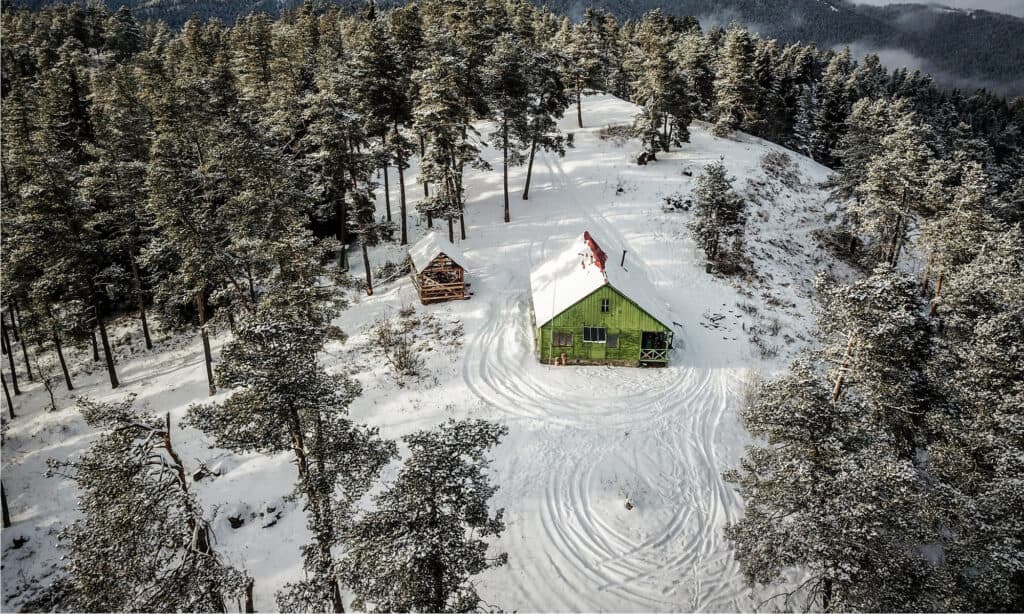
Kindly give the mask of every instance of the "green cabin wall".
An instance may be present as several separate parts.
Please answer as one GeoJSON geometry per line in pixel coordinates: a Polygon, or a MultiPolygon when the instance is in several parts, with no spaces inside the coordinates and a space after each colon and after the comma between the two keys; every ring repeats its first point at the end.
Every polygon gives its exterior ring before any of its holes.
{"type": "Polygon", "coordinates": [[[672,333],[669,329],[651,316],[632,301],[610,286],[604,285],[536,330],[537,334],[536,345],[541,362],[551,362],[565,352],[568,361],[624,363],[635,363],[639,361],[641,338],[641,332],[661,332],[672,333]],[[619,348],[609,348],[604,343],[584,343],[583,338],[583,326],[606,327],[608,335],[619,334],[619,348]],[[573,334],[572,347],[552,347],[552,336],[554,332],[573,334]],[[604,298],[610,301],[610,311],[606,313],[601,312],[601,302],[604,298]]]}

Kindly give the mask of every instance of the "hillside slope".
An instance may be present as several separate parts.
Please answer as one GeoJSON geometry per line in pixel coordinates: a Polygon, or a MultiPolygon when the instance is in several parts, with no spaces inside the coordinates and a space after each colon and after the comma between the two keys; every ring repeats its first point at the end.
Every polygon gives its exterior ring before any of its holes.
{"type": "MultiPolygon", "coordinates": [[[[506,507],[507,528],[495,547],[509,554],[507,566],[489,572],[479,583],[485,600],[508,610],[751,610],[758,601],[747,589],[720,529],[742,512],[740,498],[720,475],[738,462],[748,438],[736,419],[737,401],[750,374],[784,369],[787,356],[806,343],[810,326],[809,278],[817,270],[844,274],[809,238],[829,213],[817,186],[829,170],[791,152],[793,177],[785,182],[766,176],[761,157],[783,149],[748,136],[724,141],[695,124],[691,143],[642,168],[631,161],[637,142],[599,138],[603,126],[628,124],[637,108],[609,96],[592,96],[584,101],[585,130],[563,121],[576,143],[564,158],[539,153],[529,202],[514,195],[511,224],[502,224],[501,171],[472,171],[467,178],[467,240],[462,243],[474,296],[468,301],[422,307],[408,278],[379,286],[373,297],[358,297],[336,322],[352,336],[345,344],[330,342],[322,358],[330,370],[355,374],[365,391],[351,408],[354,419],[378,426],[392,439],[453,417],[473,416],[506,423],[511,433],[495,452],[496,506],[506,507]],[[533,358],[529,268],[563,249],[585,229],[610,253],[644,261],[651,283],[673,316],[677,342],[668,369],[543,366],[533,358]],[[750,254],[758,274],[745,282],[709,276],[686,228],[691,212],[663,207],[664,196],[689,197],[702,165],[721,158],[736,179],[736,189],[756,197],[748,230],[750,254]],[[370,342],[372,323],[411,304],[416,308],[406,319],[421,348],[421,377],[398,379],[370,342]],[[775,357],[750,341],[752,327],[768,346],[777,346],[775,357]]],[[[56,544],[58,530],[75,516],[73,483],[43,476],[46,459],[80,455],[94,436],[79,418],[69,394],[60,391],[57,412],[43,411],[46,394],[37,383],[16,401],[19,415],[6,434],[3,475],[15,526],[3,532],[3,611],[13,611],[63,573],[62,551],[56,544]]],[[[299,547],[308,539],[302,507],[284,498],[291,491],[295,470],[289,456],[236,455],[214,448],[201,432],[175,428],[178,449],[193,469],[201,462],[219,475],[194,484],[211,515],[218,545],[229,561],[254,575],[257,611],[274,610],[273,591],[301,574],[299,547]]],[[[80,395],[115,400],[130,392],[178,425],[190,403],[207,401],[201,347],[193,336],[163,337],[154,353],[140,352],[129,321],[117,333],[123,388],[111,392],[80,351],[74,358],[80,395]]],[[[375,263],[402,258],[403,249],[391,244],[371,253],[375,263]]],[[[521,189],[526,170],[518,167],[511,175],[512,189],[521,189]]],[[[414,167],[408,176],[411,194],[417,194],[414,167]]],[[[493,164],[500,154],[488,148],[485,154],[493,164]]],[[[430,230],[416,224],[412,239],[430,230]]],[[[218,351],[227,335],[214,339],[218,351]]]]}

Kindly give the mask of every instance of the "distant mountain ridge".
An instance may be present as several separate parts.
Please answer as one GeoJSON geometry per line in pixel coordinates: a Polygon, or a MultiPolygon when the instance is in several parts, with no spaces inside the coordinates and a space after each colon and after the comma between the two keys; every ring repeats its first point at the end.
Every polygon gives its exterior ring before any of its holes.
{"type": "MultiPolygon", "coordinates": [[[[814,42],[823,48],[849,45],[858,56],[870,51],[876,52],[890,68],[908,67],[932,74],[941,85],[969,90],[984,87],[1005,95],[1024,95],[1024,20],[1013,16],[981,10],[952,9],[936,4],[909,3],[880,6],[858,4],[843,0],[533,0],[560,13],[579,18],[588,7],[605,9],[622,18],[637,18],[655,7],[678,16],[692,15],[698,17],[705,28],[737,21],[766,36],[784,41],[814,42]]],[[[204,18],[213,17],[232,23],[237,17],[256,11],[264,11],[273,14],[300,4],[302,0],[104,0],[113,10],[125,4],[140,18],[163,19],[176,28],[194,14],[204,18]]],[[[50,4],[53,0],[20,0],[9,4],[38,8],[50,4]]],[[[365,0],[327,0],[334,4],[358,7],[366,4],[365,0]]],[[[377,0],[380,6],[402,4],[402,0],[377,0]]]]}

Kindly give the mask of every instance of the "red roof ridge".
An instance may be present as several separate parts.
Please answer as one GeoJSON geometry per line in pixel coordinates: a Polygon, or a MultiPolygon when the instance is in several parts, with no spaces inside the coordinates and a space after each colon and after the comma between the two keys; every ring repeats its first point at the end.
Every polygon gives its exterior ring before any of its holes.
{"type": "Polygon", "coordinates": [[[593,256],[594,263],[601,272],[605,275],[605,267],[607,256],[590,234],[589,231],[585,231],[583,237],[593,256]]]}

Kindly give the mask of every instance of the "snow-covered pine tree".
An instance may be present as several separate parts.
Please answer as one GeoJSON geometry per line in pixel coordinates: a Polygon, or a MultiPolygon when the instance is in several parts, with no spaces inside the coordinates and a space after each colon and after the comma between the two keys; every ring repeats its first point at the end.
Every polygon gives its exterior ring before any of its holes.
{"type": "Polygon", "coordinates": [[[530,96],[527,112],[527,121],[520,137],[529,150],[527,161],[527,172],[522,199],[528,200],[533,164],[538,147],[543,151],[556,153],[560,156],[565,155],[565,139],[558,129],[557,120],[561,118],[569,104],[561,74],[558,68],[560,56],[555,52],[547,50],[531,51],[532,56],[528,64],[528,72],[530,96]]]}
{"type": "Polygon", "coordinates": [[[934,135],[930,127],[920,121],[914,112],[907,111],[897,117],[887,133],[882,139],[879,153],[869,160],[864,180],[856,189],[858,198],[848,209],[854,214],[859,230],[867,236],[868,248],[875,263],[897,263],[909,229],[917,216],[928,205],[927,188],[937,170],[933,149],[934,135]]]}
{"type": "Polygon", "coordinates": [[[633,35],[633,44],[626,58],[625,66],[631,77],[632,99],[643,108],[635,120],[635,125],[648,154],[652,157],[659,151],[668,151],[671,145],[679,146],[689,140],[689,126],[694,113],[695,97],[688,89],[685,75],[675,62],[672,50],[676,45],[677,37],[664,15],[657,9],[646,14],[638,24],[633,35]]]}
{"type": "Polygon", "coordinates": [[[882,150],[882,141],[891,129],[894,116],[904,113],[906,109],[901,101],[894,104],[884,99],[862,99],[855,103],[847,120],[847,129],[839,141],[836,153],[840,168],[830,181],[833,199],[840,201],[857,197],[857,188],[865,182],[869,164],[882,150]]]}
{"type": "Polygon", "coordinates": [[[753,64],[755,48],[753,39],[748,30],[733,23],[727,31],[718,60],[715,86],[714,133],[718,136],[727,136],[738,130],[744,129],[756,120],[755,116],[758,90],[753,70],[753,64]]]}
{"type": "Polygon", "coordinates": [[[121,63],[125,62],[144,49],[147,41],[145,33],[134,17],[130,9],[122,5],[117,11],[105,20],[103,34],[103,51],[109,54],[114,63],[121,63]]]}
{"type": "Polygon", "coordinates": [[[738,484],[745,503],[744,518],[727,526],[724,533],[733,543],[743,572],[750,584],[779,584],[787,573],[798,568],[803,582],[784,591],[784,609],[843,611],[848,609],[874,611],[932,610],[935,603],[928,598],[929,566],[916,547],[921,537],[919,508],[922,484],[911,462],[899,456],[891,436],[872,419],[870,410],[850,395],[834,400],[819,361],[807,355],[795,361],[786,377],[759,385],[753,402],[742,410],[742,420],[750,433],[765,440],[767,444],[748,447],[740,469],[725,473],[726,480],[738,484]]]}
{"type": "Polygon", "coordinates": [[[797,151],[813,159],[812,143],[814,128],[813,118],[818,102],[816,92],[816,85],[801,85],[794,120],[793,133],[789,141],[792,147],[797,151]]]}
{"type": "Polygon", "coordinates": [[[489,481],[487,454],[507,432],[506,427],[479,420],[451,421],[433,430],[423,431],[404,437],[409,453],[395,483],[374,499],[375,508],[361,515],[346,531],[345,551],[339,566],[342,577],[357,595],[352,605],[359,609],[372,607],[376,611],[422,611],[439,612],[472,611],[481,605],[471,578],[489,568],[504,564],[507,555],[487,556],[488,540],[504,530],[503,509],[490,514],[489,501],[497,488],[489,481]]]}
{"type": "Polygon", "coordinates": [[[69,610],[94,611],[227,611],[227,603],[242,596],[247,579],[245,574],[226,563],[213,547],[215,540],[198,501],[190,488],[190,475],[172,444],[169,415],[165,421],[133,408],[134,394],[117,403],[100,403],[81,398],[78,405],[88,425],[103,429],[103,434],[82,458],[68,462],[51,461],[50,472],[67,476],[75,481],[80,493],[77,507],[83,516],[64,531],[61,537],[67,541],[73,592],[69,610]]]}
{"type": "MultiPolygon", "coordinates": [[[[453,221],[462,213],[463,198],[460,159],[465,159],[469,145],[463,138],[464,130],[469,130],[470,111],[463,103],[459,95],[465,59],[460,57],[458,50],[448,46],[448,49],[432,56],[426,67],[414,75],[419,89],[419,97],[414,112],[415,130],[426,137],[426,148],[421,160],[421,180],[434,186],[433,193],[419,202],[417,209],[435,218],[442,218],[448,222],[449,240],[454,243],[453,221]]],[[[440,42],[441,33],[435,33],[433,40],[440,42]]]]}
{"type": "Polygon", "coordinates": [[[97,223],[102,225],[109,234],[104,238],[108,252],[122,254],[131,269],[125,276],[131,279],[131,295],[136,306],[147,349],[153,349],[146,311],[147,300],[138,261],[140,253],[149,240],[152,222],[144,207],[148,197],[145,182],[149,150],[149,135],[152,129],[149,113],[142,102],[140,85],[132,66],[116,65],[108,69],[96,72],[92,81],[92,124],[96,140],[95,159],[85,166],[82,187],[83,198],[97,211],[97,223]]]}
{"type": "Polygon", "coordinates": [[[89,119],[86,84],[83,79],[81,49],[69,42],[60,48],[55,65],[40,75],[37,127],[22,161],[25,173],[20,181],[14,216],[8,218],[12,252],[6,262],[20,272],[21,281],[13,287],[21,291],[28,318],[36,322],[37,343],[54,335],[56,347],[60,345],[59,336],[66,333],[81,341],[95,328],[99,328],[109,380],[113,389],[119,385],[114,358],[107,332],[106,321],[112,298],[119,296],[104,284],[104,275],[111,263],[111,255],[104,244],[96,209],[81,198],[79,190],[84,166],[93,159],[90,152],[94,138],[89,119]],[[31,271],[34,276],[22,277],[31,271]]]}
{"type": "Polygon", "coordinates": [[[532,92],[529,71],[530,57],[527,51],[525,41],[508,33],[501,35],[495,43],[493,52],[482,67],[482,77],[488,103],[497,128],[490,138],[496,139],[502,151],[503,192],[504,200],[504,222],[510,222],[508,175],[509,167],[521,165],[526,160],[522,148],[522,137],[527,133],[532,92]]]}
{"type": "MultiPolygon", "coordinates": [[[[955,611],[1018,611],[1024,608],[1024,588],[1019,580],[1024,563],[1024,489],[1020,470],[1024,436],[1024,297],[1019,280],[1024,271],[1024,240],[1018,227],[1005,231],[987,232],[975,248],[976,257],[956,269],[943,293],[943,334],[937,337],[932,376],[945,401],[940,411],[934,412],[929,423],[932,439],[927,446],[930,473],[945,486],[933,500],[933,514],[943,530],[941,567],[943,606],[955,611]]],[[[950,253],[958,254],[960,250],[953,246],[950,253]]]]}
{"type": "Polygon", "coordinates": [[[812,150],[814,159],[830,166],[835,165],[838,146],[845,131],[845,120],[849,116],[855,93],[852,88],[851,79],[853,68],[849,49],[845,47],[831,59],[818,85],[818,103],[814,117],[814,132],[812,138],[812,150]]]}
{"type": "Polygon", "coordinates": [[[783,115],[783,80],[780,73],[781,61],[779,49],[776,40],[759,40],[755,40],[755,50],[752,67],[752,71],[757,87],[756,103],[754,116],[755,120],[749,127],[752,134],[777,142],[784,136],[782,131],[783,115]]]}
{"type": "Polygon", "coordinates": [[[238,258],[227,249],[233,235],[223,205],[239,186],[230,186],[219,167],[220,161],[214,154],[216,147],[226,148],[235,137],[230,128],[231,114],[239,111],[236,92],[226,66],[227,57],[222,29],[217,23],[203,25],[192,19],[184,25],[181,36],[168,45],[165,60],[147,65],[145,75],[147,107],[153,112],[154,128],[147,177],[147,214],[152,218],[156,232],[142,254],[141,263],[156,274],[153,300],[168,324],[182,326],[189,321],[197,321],[202,341],[210,395],[215,393],[209,334],[212,297],[232,285],[240,301],[246,294],[239,285],[245,277],[238,258]]]}
{"type": "Polygon", "coordinates": [[[388,170],[393,158],[393,151],[387,140],[390,133],[411,120],[411,73],[405,72],[396,44],[389,39],[384,17],[377,17],[371,20],[356,22],[355,31],[348,37],[347,44],[348,60],[345,64],[345,75],[354,109],[361,116],[366,134],[379,139],[380,167],[383,176],[386,218],[389,223],[392,219],[390,200],[388,170]]]}
{"type": "Polygon", "coordinates": [[[695,191],[696,199],[694,219],[690,226],[696,240],[710,263],[718,262],[722,254],[722,241],[726,238],[733,238],[741,236],[746,222],[745,201],[732,189],[732,180],[721,162],[714,162],[705,166],[703,173],[698,178],[695,191]]]}
{"type": "Polygon", "coordinates": [[[235,390],[224,402],[189,408],[188,422],[214,437],[219,446],[240,452],[294,453],[298,471],[295,493],[304,503],[313,542],[302,548],[307,579],[288,585],[278,592],[278,607],[283,611],[343,611],[342,597],[334,571],[333,549],[340,541],[343,521],[352,513],[352,506],[368,489],[384,465],[395,455],[395,444],[379,439],[376,430],[354,424],[346,415],[349,404],[361,392],[357,382],[346,377],[328,375],[316,358],[331,331],[330,320],[335,313],[323,291],[315,286],[315,262],[307,257],[287,262],[256,310],[239,320],[233,340],[224,347],[217,371],[219,385],[235,390]]]}
{"type": "Polygon", "coordinates": [[[695,117],[702,119],[710,118],[714,103],[715,92],[714,87],[715,76],[714,65],[714,56],[706,37],[698,31],[686,33],[678,39],[671,53],[685,80],[685,89],[693,98],[693,112],[695,117]]]}
{"type": "Polygon", "coordinates": [[[930,189],[935,193],[932,199],[938,202],[949,199],[939,211],[922,223],[920,243],[927,252],[928,268],[925,275],[935,275],[935,283],[931,302],[930,315],[934,318],[938,313],[943,285],[951,280],[957,270],[974,260],[986,242],[989,234],[999,229],[1000,225],[987,211],[995,197],[989,181],[979,163],[968,163],[963,166],[961,183],[949,194],[948,187],[939,182],[930,189]]]}
{"type": "Polygon", "coordinates": [[[563,20],[557,38],[556,49],[561,52],[566,61],[562,68],[564,73],[564,81],[569,87],[569,93],[576,105],[578,128],[584,128],[581,102],[583,93],[588,89],[596,89],[600,83],[601,60],[600,39],[594,21],[585,19],[582,23],[575,27],[567,16],[563,20]]]}
{"type": "Polygon", "coordinates": [[[921,427],[927,416],[930,393],[924,374],[924,365],[928,355],[928,328],[922,312],[918,288],[914,279],[881,264],[872,274],[851,284],[829,286],[821,277],[816,281],[820,304],[818,321],[825,344],[825,354],[836,366],[831,375],[833,383],[833,398],[837,400],[847,393],[862,401],[875,422],[885,428],[902,457],[911,460],[921,439],[921,427]]]}

